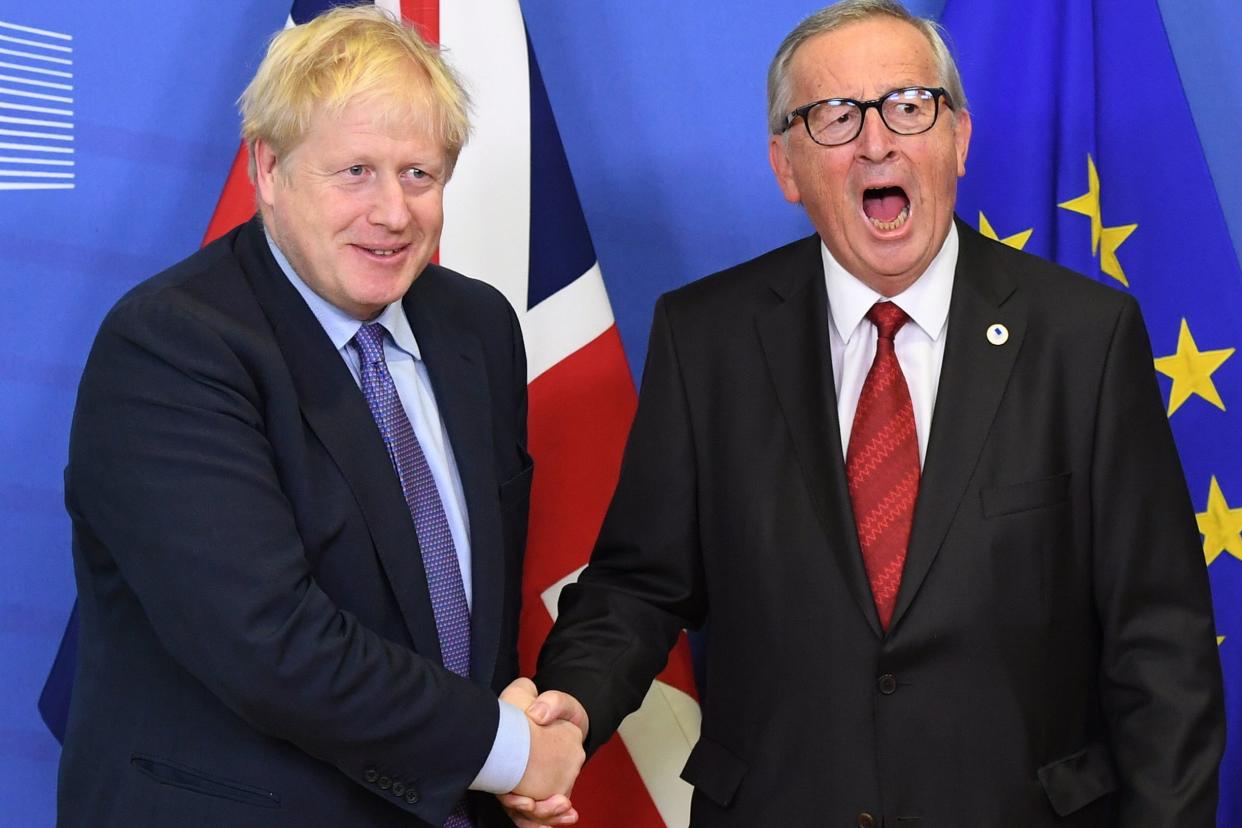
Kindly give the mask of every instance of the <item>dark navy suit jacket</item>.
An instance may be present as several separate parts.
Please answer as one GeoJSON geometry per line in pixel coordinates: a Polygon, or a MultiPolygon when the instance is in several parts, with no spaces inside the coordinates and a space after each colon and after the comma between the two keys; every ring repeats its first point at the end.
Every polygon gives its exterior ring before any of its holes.
{"type": "MultiPolygon", "coordinates": [[[[403,300],[427,365],[465,490],[473,559],[472,667],[469,681],[444,671],[416,536],[398,481],[364,398],[318,322],[274,261],[258,221],[254,219],[126,295],[107,316],[96,339],[80,386],[65,481],[81,616],[79,661],[60,773],[58,823],[68,826],[439,826],[490,751],[497,725],[496,693],[516,675],[516,628],[531,472],[526,443],[526,373],[522,338],[513,311],[494,288],[430,264],[403,300]]],[[[503,819],[492,797],[478,796],[481,822],[503,819]]]]}

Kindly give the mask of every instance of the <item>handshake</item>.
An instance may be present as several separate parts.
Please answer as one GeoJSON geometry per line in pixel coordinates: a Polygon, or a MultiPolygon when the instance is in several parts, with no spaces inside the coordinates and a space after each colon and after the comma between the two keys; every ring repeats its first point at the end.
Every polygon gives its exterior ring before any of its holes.
{"type": "Polygon", "coordinates": [[[526,711],[531,738],[529,756],[525,773],[514,791],[499,797],[509,816],[519,828],[547,825],[573,825],[579,816],[568,797],[585,760],[583,744],[589,729],[587,712],[573,696],[556,691],[549,691],[539,694],[531,679],[517,678],[501,693],[500,699],[526,711]]]}

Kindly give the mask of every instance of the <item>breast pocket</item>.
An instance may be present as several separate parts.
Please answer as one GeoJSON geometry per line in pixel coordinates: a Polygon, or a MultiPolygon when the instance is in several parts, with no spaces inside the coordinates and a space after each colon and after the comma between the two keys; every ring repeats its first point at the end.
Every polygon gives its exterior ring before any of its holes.
{"type": "Polygon", "coordinates": [[[1065,502],[1069,496],[1071,475],[1069,472],[1018,483],[983,488],[980,492],[983,516],[991,518],[1049,507],[1065,502]]]}
{"type": "Polygon", "coordinates": [[[499,500],[501,508],[506,511],[513,507],[521,506],[529,501],[533,475],[533,463],[528,461],[520,471],[499,485],[499,500]]]}

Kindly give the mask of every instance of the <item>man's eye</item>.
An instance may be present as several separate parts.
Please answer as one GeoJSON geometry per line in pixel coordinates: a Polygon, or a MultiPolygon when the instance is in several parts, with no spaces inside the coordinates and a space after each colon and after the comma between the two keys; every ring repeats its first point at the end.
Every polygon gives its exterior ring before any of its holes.
{"type": "Polygon", "coordinates": [[[415,167],[407,168],[407,174],[411,179],[420,180],[429,176],[425,171],[415,167]]]}
{"type": "Polygon", "coordinates": [[[365,167],[362,165],[353,165],[347,168],[347,173],[351,176],[362,176],[365,172],[365,167]]]}

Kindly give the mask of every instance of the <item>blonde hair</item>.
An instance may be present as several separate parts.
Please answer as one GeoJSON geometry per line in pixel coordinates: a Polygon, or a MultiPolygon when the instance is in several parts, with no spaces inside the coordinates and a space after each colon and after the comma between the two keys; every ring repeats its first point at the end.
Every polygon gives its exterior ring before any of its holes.
{"type": "Polygon", "coordinates": [[[391,100],[393,117],[424,116],[430,132],[442,141],[450,171],[469,135],[469,98],[455,72],[445,63],[439,49],[375,5],[338,6],[306,23],[276,32],[256,73],[238,101],[242,117],[242,137],[250,151],[249,172],[252,182],[255,178],[254,142],[262,139],[279,156],[291,151],[306,135],[318,107],[331,114],[338,113],[356,98],[378,93],[391,100]]]}

